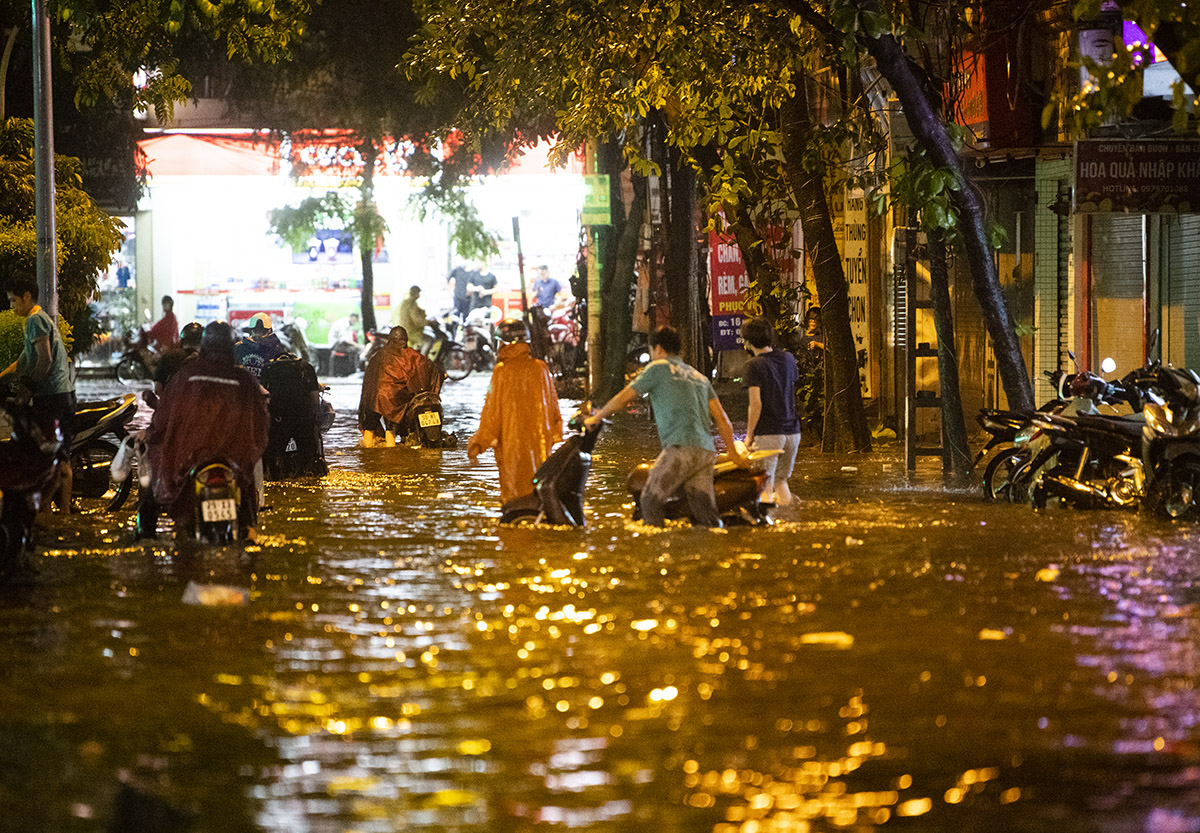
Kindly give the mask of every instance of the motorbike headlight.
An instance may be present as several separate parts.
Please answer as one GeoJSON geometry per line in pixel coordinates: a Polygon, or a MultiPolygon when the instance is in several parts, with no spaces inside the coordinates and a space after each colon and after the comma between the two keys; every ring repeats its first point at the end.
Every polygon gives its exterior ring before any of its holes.
{"type": "Polygon", "coordinates": [[[1143,410],[1146,423],[1157,435],[1168,437],[1178,436],[1178,431],[1172,423],[1172,415],[1170,409],[1166,406],[1153,403],[1147,403],[1143,410]]]}

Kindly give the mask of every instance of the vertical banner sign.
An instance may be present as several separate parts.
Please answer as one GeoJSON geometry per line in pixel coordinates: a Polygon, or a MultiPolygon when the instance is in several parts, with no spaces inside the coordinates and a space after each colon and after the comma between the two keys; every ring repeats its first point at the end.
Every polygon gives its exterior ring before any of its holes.
{"type": "Polygon", "coordinates": [[[608,174],[590,174],[584,176],[585,189],[584,202],[581,217],[581,226],[611,225],[610,178],[608,174]]]}
{"type": "Polygon", "coordinates": [[[737,246],[732,237],[719,234],[714,230],[709,237],[709,263],[713,345],[715,351],[740,349],[741,345],[740,330],[744,315],[744,291],[748,284],[748,273],[737,246]]]}
{"type": "Polygon", "coordinates": [[[873,396],[871,366],[870,323],[868,313],[869,292],[867,266],[867,210],[864,189],[847,189],[845,206],[844,239],[842,249],[844,270],[848,286],[849,314],[863,395],[868,398],[873,396]]]}

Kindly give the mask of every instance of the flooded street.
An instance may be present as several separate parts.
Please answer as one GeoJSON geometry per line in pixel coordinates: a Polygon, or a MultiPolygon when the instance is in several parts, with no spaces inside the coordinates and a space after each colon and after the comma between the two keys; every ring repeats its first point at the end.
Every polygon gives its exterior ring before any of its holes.
{"type": "MultiPolygon", "coordinates": [[[[631,522],[624,476],[659,448],[650,420],[623,416],[601,437],[589,490],[587,530],[501,528],[493,456],[472,468],[465,452],[489,379],[475,374],[443,391],[448,425],[461,438],[458,450],[357,449],[357,383],[333,380],[338,422],[327,437],[328,478],[268,485],[260,545],[247,551],[177,552],[165,534],[154,545],[133,543],[132,511],[53,518],[41,534],[35,582],[0,591],[0,831],[180,830],[291,833],[550,830],[799,833],[806,831],[1200,831],[1200,591],[1200,532],[1132,515],[986,504],[974,488],[946,486],[934,473],[907,480],[897,452],[831,459],[804,450],[791,485],[798,499],[767,529],[657,531],[631,522]],[[246,602],[197,591],[191,582],[249,589],[246,602]],[[157,827],[115,827],[125,809],[157,827]]],[[[81,399],[117,392],[115,384],[81,383],[81,399]]],[[[745,406],[730,406],[736,430],[744,430],[745,406]]]]}

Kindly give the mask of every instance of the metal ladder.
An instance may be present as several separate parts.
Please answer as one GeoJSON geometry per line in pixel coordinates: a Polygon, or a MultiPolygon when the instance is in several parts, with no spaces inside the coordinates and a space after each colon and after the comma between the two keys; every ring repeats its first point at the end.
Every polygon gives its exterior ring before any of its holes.
{"type": "Polygon", "coordinates": [[[902,273],[896,283],[898,297],[896,308],[898,315],[903,317],[902,338],[897,339],[897,344],[904,347],[905,389],[904,446],[907,470],[915,471],[919,456],[941,456],[944,473],[952,470],[952,453],[944,438],[944,423],[939,419],[939,444],[935,446],[919,445],[917,437],[917,418],[919,409],[942,408],[942,400],[939,390],[917,389],[917,369],[920,361],[938,358],[937,346],[926,342],[916,343],[917,315],[926,309],[932,314],[933,300],[917,298],[918,229],[910,227],[896,229],[897,256],[894,262],[902,273]]]}

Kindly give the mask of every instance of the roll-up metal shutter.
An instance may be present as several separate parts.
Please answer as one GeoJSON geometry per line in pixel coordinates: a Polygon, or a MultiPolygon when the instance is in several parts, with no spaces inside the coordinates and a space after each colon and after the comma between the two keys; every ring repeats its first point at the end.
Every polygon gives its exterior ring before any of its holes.
{"type": "Polygon", "coordinates": [[[1164,360],[1179,366],[1200,368],[1200,215],[1181,215],[1163,218],[1163,248],[1165,256],[1166,292],[1162,302],[1164,327],[1164,360]]]}
{"type": "Polygon", "coordinates": [[[1098,372],[1102,358],[1111,357],[1117,362],[1117,373],[1122,374],[1143,364],[1145,308],[1144,303],[1145,278],[1144,263],[1144,216],[1139,214],[1094,214],[1092,218],[1091,265],[1091,310],[1093,357],[1091,371],[1098,372]]]}

